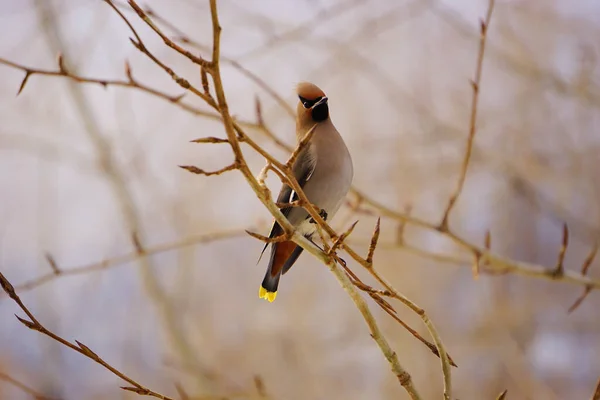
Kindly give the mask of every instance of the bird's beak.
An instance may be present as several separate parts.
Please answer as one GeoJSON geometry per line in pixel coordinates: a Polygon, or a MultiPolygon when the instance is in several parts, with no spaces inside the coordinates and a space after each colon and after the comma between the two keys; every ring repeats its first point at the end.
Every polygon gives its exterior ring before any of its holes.
{"type": "Polygon", "coordinates": [[[323,96],[320,100],[311,107],[311,109],[313,109],[317,107],[322,104],[327,103],[328,99],[326,96],[323,96]]]}

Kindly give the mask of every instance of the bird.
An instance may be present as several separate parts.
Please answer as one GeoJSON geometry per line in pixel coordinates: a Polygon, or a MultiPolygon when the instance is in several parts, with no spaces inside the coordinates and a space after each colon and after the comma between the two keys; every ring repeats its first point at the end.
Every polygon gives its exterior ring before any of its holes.
{"type": "MultiPolygon", "coordinates": [[[[343,202],[351,186],[353,175],[353,165],[350,153],[344,141],[331,120],[329,111],[328,98],[318,86],[309,82],[300,82],[296,87],[296,93],[298,97],[296,121],[296,139],[297,145],[314,126],[311,138],[301,150],[292,166],[292,173],[310,202],[320,210],[321,217],[328,221],[332,219],[343,202]]],[[[280,277],[292,267],[304,249],[292,241],[271,242],[271,251],[267,270],[259,290],[259,297],[272,302],[276,299],[280,277]]],[[[280,210],[297,231],[310,240],[317,228],[315,222],[303,207],[282,207],[280,210]]],[[[291,187],[283,183],[277,199],[277,203],[291,203],[299,198],[291,187]]],[[[285,232],[275,220],[270,231],[269,238],[277,237],[285,232]]],[[[270,244],[266,243],[261,253],[261,257],[270,244]]]]}

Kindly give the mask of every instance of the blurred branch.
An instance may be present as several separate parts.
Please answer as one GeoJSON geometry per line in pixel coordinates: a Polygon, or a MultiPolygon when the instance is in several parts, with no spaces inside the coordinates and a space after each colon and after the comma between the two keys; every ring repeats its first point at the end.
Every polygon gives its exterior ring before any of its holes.
{"type": "MultiPolygon", "coordinates": [[[[434,224],[418,218],[412,217],[400,212],[395,211],[380,203],[366,196],[361,193],[362,202],[370,208],[361,207],[355,212],[370,215],[379,214],[382,216],[402,222],[402,221],[428,230],[437,232],[449,239],[461,248],[476,257],[485,271],[496,274],[505,274],[509,273],[524,276],[546,279],[558,282],[562,282],[584,286],[589,286],[594,289],[600,289],[600,280],[596,279],[592,279],[582,274],[566,270],[562,276],[556,276],[554,268],[549,268],[536,264],[509,259],[495,254],[483,246],[479,246],[462,237],[455,233],[450,229],[447,231],[441,231],[439,225],[434,224]]],[[[410,249],[415,250],[425,257],[428,255],[422,250],[410,249]]],[[[437,259],[439,255],[433,256],[437,259]]],[[[450,262],[455,261],[446,260],[450,262]]]]}
{"type": "Polygon", "coordinates": [[[44,327],[36,318],[32,312],[25,306],[16,292],[12,284],[0,272],[0,285],[5,293],[16,303],[27,316],[29,320],[16,316],[19,321],[28,328],[49,337],[79,353],[101,365],[115,375],[126,382],[131,386],[120,387],[127,391],[131,391],[141,395],[153,397],[164,400],[173,400],[171,398],[153,391],[140,384],[102,359],[87,346],[77,341],[72,343],[44,327]]]}
{"type": "Polygon", "coordinates": [[[58,398],[50,397],[44,395],[5,373],[0,371],[0,379],[11,384],[31,396],[36,400],[59,400],[58,398]]]}
{"type": "Polygon", "coordinates": [[[591,399],[592,400],[600,400],[600,379],[597,384],[593,395],[591,399]]]}
{"type": "MultiPolygon", "coordinates": [[[[180,357],[191,363],[197,363],[195,352],[183,329],[180,319],[154,273],[153,261],[145,256],[145,249],[146,239],[140,212],[131,189],[128,185],[125,173],[120,167],[115,157],[111,144],[103,134],[87,97],[80,86],[70,79],[68,88],[72,98],[74,108],[79,115],[84,127],[84,131],[98,155],[98,163],[101,171],[109,184],[116,203],[122,216],[124,229],[128,234],[131,244],[141,256],[137,259],[139,266],[138,270],[143,289],[159,317],[160,329],[180,357]]],[[[50,22],[47,26],[47,36],[53,48],[63,50],[65,46],[54,10],[53,5],[41,0],[39,10],[41,17],[50,22]]],[[[59,72],[67,73],[71,68],[64,57],[59,56],[58,61],[59,72]]],[[[201,386],[208,386],[209,382],[199,373],[196,382],[201,386]]],[[[139,38],[138,34],[133,30],[134,37],[139,38]]],[[[130,71],[126,63],[126,74],[130,71]]]]}
{"type": "MultiPolygon", "coordinates": [[[[586,275],[597,253],[598,249],[598,241],[592,249],[582,264],[581,275],[584,276],[586,275]]],[[[574,311],[579,307],[589,294],[592,291],[593,287],[588,284],[584,289],[583,293],[579,296],[568,310],[568,313],[572,313],[574,311]]]]}
{"type": "Polygon", "coordinates": [[[495,0],[489,0],[487,13],[485,19],[480,21],[480,35],[479,50],[476,63],[475,76],[471,83],[473,93],[472,96],[469,131],[465,153],[461,168],[458,182],[454,192],[451,196],[440,224],[440,230],[444,231],[448,231],[448,221],[449,215],[462,191],[465,183],[468,166],[470,161],[474,138],[476,133],[476,125],[479,95],[483,63],[485,51],[487,35],[494,6],[495,0]]]}
{"type": "MultiPolygon", "coordinates": [[[[550,88],[558,94],[565,95],[575,99],[582,100],[588,104],[596,108],[600,107],[600,88],[596,85],[590,85],[583,94],[576,85],[564,80],[551,71],[537,67],[527,60],[521,59],[512,55],[505,49],[497,45],[495,46],[490,46],[490,57],[524,77],[528,81],[533,81],[538,82],[550,88]]],[[[470,23],[463,18],[460,14],[440,1],[435,0],[430,10],[443,21],[463,36],[469,37],[474,34],[470,23]]],[[[538,15],[545,10],[537,9],[534,11],[538,15]]],[[[581,21],[575,23],[580,26],[581,21]]]]}
{"type": "MultiPolygon", "coordinates": [[[[51,255],[47,255],[47,259],[53,271],[14,286],[19,292],[31,290],[50,282],[60,277],[79,275],[95,272],[112,268],[139,259],[141,256],[137,250],[121,256],[82,266],[69,268],[60,268],[51,255]]],[[[190,246],[243,236],[244,230],[232,230],[201,235],[191,236],[184,239],[173,242],[147,247],[143,256],[146,257],[190,246]]]]}

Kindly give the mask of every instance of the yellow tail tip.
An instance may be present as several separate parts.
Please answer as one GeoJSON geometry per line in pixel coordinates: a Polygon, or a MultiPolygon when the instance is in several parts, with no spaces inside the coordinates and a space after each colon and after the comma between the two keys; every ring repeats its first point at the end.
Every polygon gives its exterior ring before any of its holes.
{"type": "Polygon", "coordinates": [[[259,290],[259,298],[263,298],[269,301],[269,302],[273,302],[275,299],[277,295],[277,292],[271,292],[267,291],[264,287],[261,286],[259,290]]]}

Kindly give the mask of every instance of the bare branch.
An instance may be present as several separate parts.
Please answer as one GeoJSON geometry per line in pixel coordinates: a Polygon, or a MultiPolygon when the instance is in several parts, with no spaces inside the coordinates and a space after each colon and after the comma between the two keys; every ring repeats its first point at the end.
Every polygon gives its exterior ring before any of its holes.
{"type": "Polygon", "coordinates": [[[278,243],[286,241],[289,241],[292,237],[288,234],[284,234],[271,238],[267,237],[251,231],[247,230],[245,230],[246,233],[252,237],[253,237],[263,242],[268,243],[278,243]]]}
{"type": "Polygon", "coordinates": [[[289,158],[285,165],[288,169],[293,167],[294,164],[301,151],[307,146],[311,139],[313,135],[316,128],[317,124],[314,124],[304,135],[289,158]]]}
{"type": "MultiPolygon", "coordinates": [[[[57,267],[61,274],[56,274],[54,271],[17,285],[16,289],[20,291],[27,291],[39,287],[56,279],[60,276],[82,275],[107,269],[121,265],[135,260],[141,257],[138,250],[132,252],[118,257],[87,265],[65,269],[57,267]]],[[[202,235],[191,236],[181,240],[146,248],[143,255],[148,256],[162,253],[189,246],[243,236],[244,230],[234,230],[232,231],[225,231],[202,235]]]]}
{"type": "Polygon", "coordinates": [[[591,400],[600,400],[600,379],[597,384],[593,395],[591,400]]]}
{"type": "Polygon", "coordinates": [[[379,238],[380,232],[380,218],[378,218],[375,226],[373,234],[371,239],[367,257],[366,260],[367,266],[368,264],[371,268],[373,264],[373,258],[376,246],[379,238]]]}
{"type": "MultiPolygon", "coordinates": [[[[146,14],[142,8],[133,0],[129,0],[128,2],[131,7],[135,10],[138,15],[155,33],[161,37],[166,45],[176,51],[204,69],[205,68],[210,71],[211,64],[205,60],[201,57],[193,55],[191,52],[183,48],[175,43],[166,36],[152,21],[146,14]]],[[[114,6],[110,0],[105,0],[118,12],[118,9],[114,6]]],[[[142,42],[138,38],[138,42],[142,42]]]]}
{"type": "MultiPolygon", "coordinates": [[[[406,221],[403,220],[398,222],[398,224],[396,232],[396,242],[398,246],[400,246],[404,245],[405,241],[405,239],[406,221]]],[[[404,207],[404,211],[405,215],[410,215],[411,210],[412,212],[412,206],[408,205],[404,207]]],[[[380,217],[378,217],[379,221],[380,217]]]]}
{"type": "Polygon", "coordinates": [[[587,273],[591,265],[594,260],[598,250],[599,244],[599,242],[596,242],[595,244],[582,265],[581,274],[585,276],[587,273]]]}
{"type": "Polygon", "coordinates": [[[179,167],[188,171],[194,174],[198,174],[207,176],[218,175],[222,174],[222,173],[234,170],[239,168],[239,164],[235,162],[232,164],[215,171],[206,171],[201,169],[194,166],[192,166],[180,165],[179,167]]]}
{"type": "Polygon", "coordinates": [[[202,138],[196,139],[189,141],[192,143],[205,143],[203,144],[209,143],[213,144],[218,143],[228,143],[230,142],[226,139],[219,138],[215,137],[206,137],[202,138]]]}
{"type": "Polygon", "coordinates": [[[17,316],[18,320],[24,324],[29,328],[37,331],[91,359],[105,368],[121,379],[132,385],[135,389],[140,391],[140,394],[166,400],[172,400],[171,398],[150,390],[110,365],[86,346],[76,340],[76,345],[57,335],[43,326],[35,317],[32,313],[23,303],[15,291],[11,283],[0,272],[0,284],[2,288],[9,297],[14,300],[21,309],[27,315],[30,320],[28,321],[17,316]]]}
{"type": "Polygon", "coordinates": [[[495,399],[498,400],[505,400],[507,395],[507,390],[505,390],[495,399]]]}
{"type": "Polygon", "coordinates": [[[337,249],[341,244],[352,232],[359,221],[357,220],[353,223],[352,223],[350,227],[337,238],[334,241],[332,246],[329,250],[330,254],[336,251],[337,249]]]}
{"type": "Polygon", "coordinates": [[[448,221],[449,215],[462,191],[466,178],[467,171],[472,151],[473,143],[476,132],[476,124],[479,96],[481,77],[486,44],[487,35],[495,2],[495,0],[489,0],[488,8],[485,20],[481,20],[480,31],[480,41],[475,73],[475,77],[471,83],[473,92],[469,128],[469,133],[467,141],[466,149],[462,164],[458,182],[454,191],[450,198],[439,227],[441,231],[448,231],[448,221]]]}
{"type": "MultiPolygon", "coordinates": [[[[598,242],[596,242],[592,249],[582,264],[581,275],[584,276],[586,275],[597,253],[598,249],[598,242]]],[[[576,310],[583,302],[591,292],[593,288],[590,284],[584,288],[582,293],[574,302],[569,308],[568,311],[569,314],[576,310]]]]}
{"type": "Polygon", "coordinates": [[[559,251],[556,267],[551,272],[552,275],[558,277],[562,276],[564,273],[564,260],[569,241],[569,233],[567,225],[563,223],[563,231],[561,247],[559,251]]]}
{"type": "Polygon", "coordinates": [[[331,260],[327,265],[331,271],[335,274],[339,281],[350,296],[361,313],[367,324],[371,333],[371,337],[375,340],[378,345],[391,366],[392,370],[398,379],[399,382],[407,392],[412,400],[422,399],[414,387],[411,376],[400,364],[398,360],[397,355],[390,347],[384,336],[381,332],[366,303],[354,288],[354,286],[345,273],[331,260]]]}

